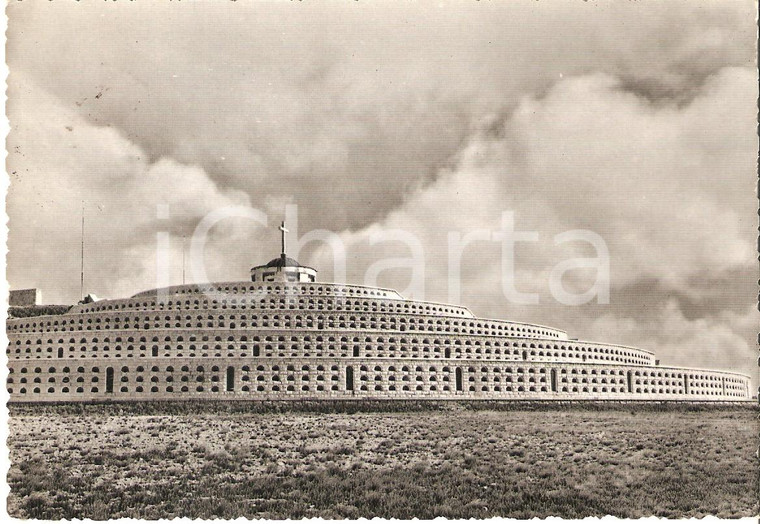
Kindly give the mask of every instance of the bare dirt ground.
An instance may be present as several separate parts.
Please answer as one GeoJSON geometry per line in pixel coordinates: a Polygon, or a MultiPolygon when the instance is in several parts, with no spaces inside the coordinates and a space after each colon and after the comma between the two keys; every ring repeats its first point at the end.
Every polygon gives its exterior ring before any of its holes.
{"type": "Polygon", "coordinates": [[[308,517],[483,518],[491,516],[527,518],[553,515],[576,518],[590,515],[700,517],[708,514],[723,517],[752,516],[758,514],[757,410],[738,408],[652,411],[629,408],[597,411],[560,408],[535,411],[476,411],[464,409],[402,413],[216,413],[201,409],[198,413],[148,414],[91,409],[84,412],[11,410],[8,513],[19,518],[171,518],[176,516],[234,518],[240,516],[275,519],[308,517]]]}

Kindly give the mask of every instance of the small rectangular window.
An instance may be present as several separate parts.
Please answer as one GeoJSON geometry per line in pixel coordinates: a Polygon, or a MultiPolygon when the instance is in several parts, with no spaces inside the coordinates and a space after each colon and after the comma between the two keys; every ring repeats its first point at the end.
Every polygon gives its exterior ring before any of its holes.
{"type": "Polygon", "coordinates": [[[234,367],[230,365],[227,369],[226,380],[226,390],[229,392],[234,391],[234,367]]]}
{"type": "Polygon", "coordinates": [[[106,369],[106,393],[113,393],[114,370],[111,366],[106,369]]]}

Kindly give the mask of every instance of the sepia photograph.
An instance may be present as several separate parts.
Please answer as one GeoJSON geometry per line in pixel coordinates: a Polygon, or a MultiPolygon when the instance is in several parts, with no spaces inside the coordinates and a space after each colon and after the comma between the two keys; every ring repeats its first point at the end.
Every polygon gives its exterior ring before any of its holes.
{"type": "Polygon", "coordinates": [[[10,0],[6,1],[5,328],[3,479],[6,517],[47,521],[135,519],[471,519],[696,518],[755,523],[760,511],[758,184],[757,1],[749,0],[292,1],[288,0],[10,0]]]}

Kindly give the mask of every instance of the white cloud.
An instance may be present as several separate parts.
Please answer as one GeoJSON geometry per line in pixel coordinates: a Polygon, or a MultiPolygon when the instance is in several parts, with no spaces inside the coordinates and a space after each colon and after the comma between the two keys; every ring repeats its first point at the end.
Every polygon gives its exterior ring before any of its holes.
{"type": "MultiPolygon", "coordinates": [[[[17,2],[9,6],[8,57],[13,88],[17,72],[23,72],[55,96],[58,103],[98,126],[111,125],[154,160],[165,155],[183,164],[200,166],[220,186],[244,190],[256,205],[263,205],[269,196],[290,197],[303,205],[317,198],[320,205],[305,205],[304,224],[314,228],[357,229],[368,225],[395,209],[417,183],[425,183],[468,137],[474,125],[490,115],[511,112],[522,96],[544,92],[558,79],[599,73],[624,79],[627,86],[656,99],[687,101],[709,76],[725,66],[754,64],[755,17],[751,2],[699,2],[677,0],[655,5],[618,4],[607,6],[543,3],[460,3],[443,8],[411,4],[390,10],[367,5],[355,6],[251,5],[219,6],[207,3],[177,8],[174,4],[146,7],[100,4],[82,10],[66,2],[17,2]]],[[[595,105],[591,99],[573,109],[580,118],[595,105]]]]}
{"type": "MultiPolygon", "coordinates": [[[[84,200],[86,220],[85,230],[87,290],[102,296],[118,296],[136,292],[136,286],[151,287],[155,282],[156,231],[172,230],[172,223],[186,221],[194,223],[210,211],[224,206],[248,203],[248,197],[238,191],[220,189],[200,167],[181,164],[170,158],[161,158],[151,163],[143,151],[112,128],[94,126],[73,112],[64,110],[45,92],[26,79],[18,83],[24,87],[12,91],[11,117],[15,124],[7,141],[14,168],[7,204],[10,217],[8,278],[12,287],[32,286],[44,289],[46,302],[66,302],[79,295],[79,258],[81,205],[84,200]],[[166,221],[159,216],[159,206],[168,206],[169,217],[166,221]]],[[[181,264],[181,250],[177,243],[172,263],[181,264]]],[[[228,238],[234,240],[231,230],[226,230],[228,238]]]]}
{"type": "MultiPolygon", "coordinates": [[[[519,319],[553,324],[573,332],[604,335],[601,340],[620,341],[618,321],[638,332],[640,342],[654,342],[663,359],[683,360],[682,344],[700,348],[703,363],[727,361],[734,369],[751,356],[745,332],[723,318],[682,319],[673,314],[643,325],[615,317],[598,324],[590,321],[600,311],[559,305],[549,292],[548,277],[552,267],[567,258],[595,256],[586,244],[554,246],[553,235],[572,229],[585,229],[601,234],[610,250],[613,290],[656,278],[662,303],[670,292],[696,297],[704,292],[699,279],[754,266],[754,225],[740,213],[754,206],[754,196],[746,190],[754,179],[756,152],[750,139],[754,129],[755,72],[730,68],[711,79],[691,103],[656,104],[621,89],[619,82],[605,74],[563,79],[540,98],[527,97],[497,126],[490,122],[485,131],[475,133],[453,160],[453,168],[439,172],[435,182],[421,187],[380,223],[342,235],[348,246],[351,280],[360,281],[369,265],[379,257],[410,256],[410,250],[401,243],[383,245],[381,251],[368,245],[371,231],[400,228],[414,233],[426,249],[426,297],[446,301],[449,292],[447,232],[458,231],[462,236],[478,228],[498,229],[502,211],[515,211],[516,230],[540,232],[540,242],[517,244],[517,290],[540,294],[541,308],[527,308],[507,303],[500,284],[500,247],[494,242],[473,242],[462,260],[462,302],[489,316],[518,315],[519,319]],[[710,129],[695,129],[699,122],[710,122],[710,129]]],[[[576,274],[565,286],[581,291],[594,283],[595,272],[576,274]]],[[[385,284],[403,289],[409,281],[409,271],[387,272],[385,284]]],[[[318,268],[326,255],[324,251],[315,258],[318,268]]]]}
{"type": "MultiPolygon", "coordinates": [[[[747,210],[755,199],[745,189],[754,176],[755,152],[743,137],[753,134],[754,120],[750,111],[756,91],[754,72],[731,70],[712,79],[704,93],[687,106],[669,105],[654,106],[646,100],[620,90],[618,82],[604,74],[562,80],[541,99],[525,98],[496,134],[476,133],[455,159],[455,168],[441,172],[434,183],[420,188],[381,222],[382,227],[407,229],[423,238],[431,264],[446,263],[446,233],[488,227],[496,230],[502,211],[515,211],[518,228],[543,232],[542,242],[525,246],[531,268],[554,264],[578,250],[556,249],[551,242],[554,234],[581,227],[601,234],[612,254],[613,285],[622,286],[644,278],[658,277],[668,286],[688,293],[690,278],[705,271],[718,273],[751,264],[754,251],[752,227],[737,210],[747,210]],[[693,128],[697,120],[717,124],[695,141],[693,128]],[[716,103],[729,93],[740,94],[727,104],[716,103]],[[719,165],[731,168],[718,175],[713,169],[719,165]],[[735,146],[737,140],[746,146],[739,152],[735,146]]],[[[366,246],[367,229],[343,235],[349,244],[366,246]]],[[[478,260],[496,262],[497,249],[480,247],[478,260]]]]}
{"type": "Polygon", "coordinates": [[[752,375],[756,382],[758,378],[757,367],[752,365],[756,359],[756,351],[744,335],[748,326],[757,326],[760,319],[760,314],[754,306],[739,314],[733,313],[725,313],[717,317],[687,319],[680,310],[675,302],[671,300],[656,308],[657,322],[641,322],[631,318],[620,318],[613,315],[604,315],[593,320],[588,329],[590,336],[596,340],[603,340],[612,333],[629,344],[655,349],[663,364],[699,368],[732,370],[752,375]]]}

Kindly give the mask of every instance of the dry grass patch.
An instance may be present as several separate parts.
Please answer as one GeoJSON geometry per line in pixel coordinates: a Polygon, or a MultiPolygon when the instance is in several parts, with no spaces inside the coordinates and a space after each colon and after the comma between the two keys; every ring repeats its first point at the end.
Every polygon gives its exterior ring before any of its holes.
{"type": "Polygon", "coordinates": [[[571,409],[531,411],[435,411],[404,413],[207,413],[141,414],[88,411],[71,415],[65,408],[36,415],[30,408],[11,413],[9,446],[11,455],[9,511],[14,517],[42,519],[132,517],[140,518],[203,517],[299,518],[416,517],[483,518],[493,516],[525,518],[558,515],[569,518],[591,515],[695,517],[711,514],[725,518],[758,514],[758,463],[754,456],[758,427],[756,410],[728,409],[698,411],[617,409],[594,412],[571,409]]]}

